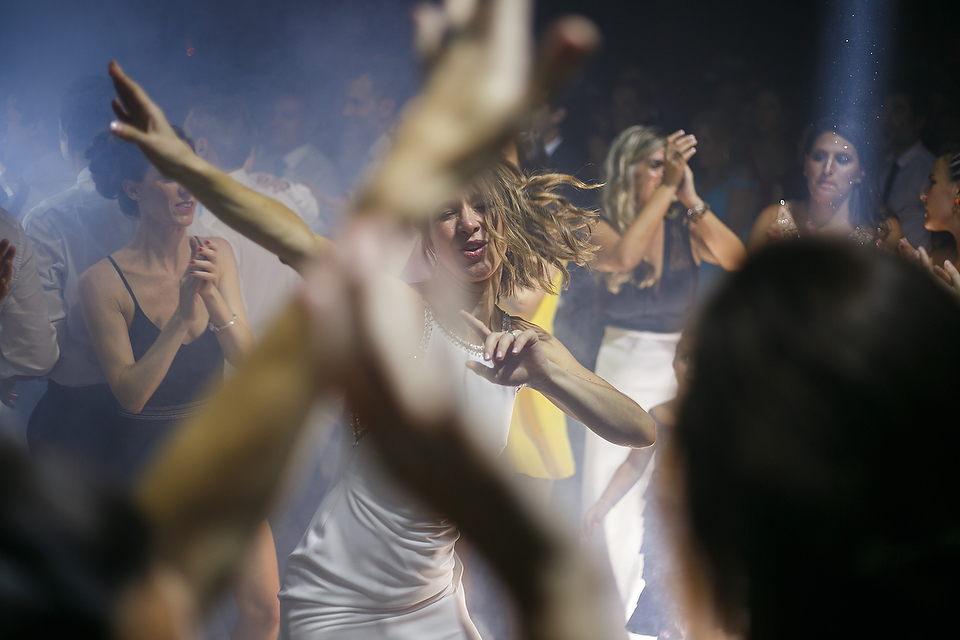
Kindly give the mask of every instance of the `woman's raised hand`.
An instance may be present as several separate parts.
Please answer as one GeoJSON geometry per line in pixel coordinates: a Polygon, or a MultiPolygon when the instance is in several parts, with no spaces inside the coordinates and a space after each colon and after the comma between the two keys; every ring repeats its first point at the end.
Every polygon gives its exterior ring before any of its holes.
{"type": "Polygon", "coordinates": [[[114,84],[118,97],[113,100],[112,107],[118,119],[111,124],[110,128],[113,134],[126,141],[136,143],[148,159],[164,176],[177,179],[177,170],[194,154],[189,145],[178,137],[163,112],[137,83],[127,76],[116,61],[111,61],[108,70],[114,84]]]}
{"type": "Polygon", "coordinates": [[[199,293],[199,287],[201,283],[201,279],[192,274],[191,268],[188,268],[180,280],[179,295],[179,301],[177,309],[175,313],[184,323],[191,324],[196,320],[200,313],[203,303],[199,293]]]}
{"type": "Polygon", "coordinates": [[[213,241],[205,240],[201,243],[195,238],[191,236],[190,241],[192,256],[187,274],[198,280],[198,294],[206,301],[216,287],[219,276],[219,268],[217,250],[217,246],[213,241]]]}
{"type": "Polygon", "coordinates": [[[550,364],[541,346],[537,332],[532,328],[502,332],[493,332],[482,322],[468,313],[461,311],[461,316],[483,341],[484,345],[483,358],[493,364],[490,368],[478,362],[468,361],[467,365],[471,370],[494,383],[506,386],[517,386],[524,385],[534,387],[548,378],[550,369],[550,364]]]}
{"type": "Polygon", "coordinates": [[[688,162],[696,152],[697,139],[691,134],[686,134],[682,129],[668,135],[664,153],[664,169],[663,184],[670,186],[679,187],[684,179],[688,162]]]}
{"type": "Polygon", "coordinates": [[[532,20],[532,0],[447,0],[442,7],[422,5],[415,13],[418,50],[431,70],[424,90],[402,115],[392,150],[357,199],[358,213],[390,214],[416,220],[431,215],[439,204],[457,197],[463,184],[486,166],[508,140],[533,100],[564,83],[599,44],[599,32],[591,22],[581,17],[566,17],[554,23],[545,36],[536,70],[533,63],[532,20]]]}

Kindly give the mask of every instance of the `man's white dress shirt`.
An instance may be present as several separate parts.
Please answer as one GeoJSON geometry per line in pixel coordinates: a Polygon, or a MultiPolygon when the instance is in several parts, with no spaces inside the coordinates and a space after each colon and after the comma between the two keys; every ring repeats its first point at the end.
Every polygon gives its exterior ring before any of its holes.
{"type": "Polygon", "coordinates": [[[15,375],[38,377],[47,374],[56,363],[59,353],[56,331],[49,320],[47,302],[42,288],[32,247],[21,226],[7,211],[0,209],[0,239],[7,239],[15,249],[8,294],[0,303],[0,378],[7,378],[15,375]]]}
{"type": "Polygon", "coordinates": [[[47,300],[49,319],[56,331],[61,356],[48,377],[59,384],[74,387],[106,382],[95,351],[83,320],[78,285],[79,278],[85,270],[130,242],[135,233],[139,221],[122,213],[116,200],[104,198],[97,193],[89,169],[85,169],[78,175],[76,185],[66,191],[45,200],[31,210],[24,219],[23,227],[34,249],[40,280],[47,300]]]}
{"type": "MultiPolygon", "coordinates": [[[[292,295],[301,279],[296,271],[280,262],[277,256],[231,228],[221,221],[202,205],[198,203],[197,216],[199,224],[206,228],[205,234],[200,228],[190,227],[187,232],[196,235],[210,235],[223,238],[229,242],[236,257],[242,295],[250,327],[255,337],[259,336],[292,295]]],[[[283,204],[300,216],[308,226],[313,227],[319,215],[317,201],[305,185],[280,181],[269,174],[249,173],[242,168],[229,173],[230,177],[245,186],[283,204]],[[264,177],[265,186],[258,183],[260,177],[264,177]]]]}

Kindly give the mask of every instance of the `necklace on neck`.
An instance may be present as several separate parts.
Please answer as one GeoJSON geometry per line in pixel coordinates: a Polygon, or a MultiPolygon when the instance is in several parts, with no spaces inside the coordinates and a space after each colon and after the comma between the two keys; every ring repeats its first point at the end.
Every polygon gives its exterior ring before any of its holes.
{"type": "MultiPolygon", "coordinates": [[[[476,344],[463,338],[440,321],[440,319],[427,303],[424,300],[424,306],[427,323],[435,323],[445,338],[456,346],[467,353],[478,357],[482,357],[484,348],[484,344],[476,344]]],[[[509,315],[502,311],[498,306],[494,308],[500,313],[501,321],[501,332],[507,332],[511,330],[512,322],[509,315]]]]}

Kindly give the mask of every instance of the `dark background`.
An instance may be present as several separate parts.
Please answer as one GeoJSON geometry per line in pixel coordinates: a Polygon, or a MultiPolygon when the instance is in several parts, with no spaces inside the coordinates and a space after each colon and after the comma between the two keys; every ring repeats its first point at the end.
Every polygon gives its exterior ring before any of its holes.
{"type": "MultiPolygon", "coordinates": [[[[207,0],[55,2],[36,0],[5,4],[0,21],[0,100],[14,93],[22,108],[55,118],[56,97],[67,82],[81,75],[104,72],[107,60],[115,57],[159,99],[176,122],[194,98],[212,90],[257,95],[277,82],[301,83],[317,93],[321,108],[336,116],[347,79],[366,65],[387,65],[413,87],[418,72],[411,51],[408,1],[207,0]]],[[[723,83],[732,78],[749,86],[769,86],[782,93],[798,123],[840,103],[869,111],[885,84],[896,77],[909,77],[950,96],[956,94],[960,54],[960,20],[954,3],[928,1],[848,0],[837,2],[789,0],[763,2],[758,0],[637,2],[608,0],[551,0],[538,3],[538,25],[562,13],[579,12],[596,20],[605,35],[605,46],[574,94],[579,102],[603,99],[589,87],[612,82],[627,69],[660,97],[660,125],[680,124],[704,105],[713,104],[723,83]]]]}

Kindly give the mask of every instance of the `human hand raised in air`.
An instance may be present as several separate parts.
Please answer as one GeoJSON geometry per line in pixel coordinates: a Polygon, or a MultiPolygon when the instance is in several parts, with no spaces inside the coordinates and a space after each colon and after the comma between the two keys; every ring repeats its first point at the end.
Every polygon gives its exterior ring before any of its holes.
{"type": "Polygon", "coordinates": [[[664,153],[664,165],[663,184],[668,186],[679,187],[684,180],[689,160],[695,155],[697,142],[696,137],[691,134],[686,134],[682,129],[668,135],[664,153]]]}
{"type": "Polygon", "coordinates": [[[113,99],[112,107],[117,119],[109,125],[111,132],[121,139],[137,144],[150,162],[165,176],[176,180],[183,166],[192,158],[196,157],[189,145],[178,137],[162,110],[136,82],[127,76],[116,61],[110,61],[108,72],[114,84],[118,97],[113,99]]]}
{"type": "Polygon", "coordinates": [[[488,367],[481,363],[472,361],[466,364],[471,370],[492,382],[506,386],[529,386],[535,388],[549,378],[551,364],[543,350],[537,330],[531,325],[505,332],[493,332],[482,322],[468,313],[461,311],[461,316],[483,341],[483,358],[493,366],[488,367]]]}

